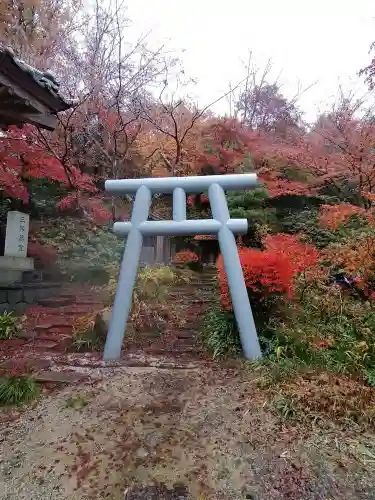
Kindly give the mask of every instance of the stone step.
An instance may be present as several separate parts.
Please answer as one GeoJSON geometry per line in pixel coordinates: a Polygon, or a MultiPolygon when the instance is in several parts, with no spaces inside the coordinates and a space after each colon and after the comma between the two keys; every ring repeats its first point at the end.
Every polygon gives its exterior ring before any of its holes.
{"type": "Polygon", "coordinates": [[[73,327],[71,322],[67,322],[67,320],[62,319],[60,320],[54,320],[50,323],[39,324],[34,326],[35,331],[36,330],[43,331],[49,330],[55,328],[69,328],[73,327]]]}
{"type": "Polygon", "coordinates": [[[196,347],[189,347],[181,346],[179,347],[175,346],[177,347],[159,348],[147,347],[144,349],[145,353],[153,354],[158,355],[168,355],[172,356],[178,354],[180,355],[187,354],[203,352],[201,350],[196,347]]]}
{"type": "Polygon", "coordinates": [[[68,315],[72,316],[79,315],[84,315],[99,310],[95,307],[85,306],[79,306],[79,303],[77,306],[69,305],[70,306],[52,307],[46,307],[42,314],[52,315],[58,314],[59,316],[64,315],[68,315]]]}
{"type": "Polygon", "coordinates": [[[53,383],[68,384],[81,382],[83,380],[88,377],[79,372],[57,371],[45,371],[36,375],[35,378],[37,382],[48,383],[53,383]]]}
{"type": "Polygon", "coordinates": [[[182,337],[177,334],[177,335],[174,341],[170,343],[170,347],[178,345],[182,346],[190,346],[192,347],[197,345],[197,336],[192,335],[189,337],[182,336],[182,337]]]}
{"type": "Polygon", "coordinates": [[[74,295],[66,295],[68,294],[61,295],[59,294],[56,298],[56,300],[66,300],[71,302],[69,303],[76,303],[82,305],[100,304],[103,302],[97,297],[87,297],[81,298],[74,295]]]}
{"type": "Polygon", "coordinates": [[[216,279],[214,280],[191,280],[193,281],[189,282],[189,285],[198,286],[214,286],[217,284],[217,280],[216,279]]]}
{"type": "Polygon", "coordinates": [[[188,285],[190,286],[178,287],[172,287],[169,293],[173,294],[174,293],[189,293],[194,294],[198,292],[201,293],[212,293],[216,290],[215,289],[214,287],[210,287],[197,285],[188,285]]]}
{"type": "Polygon", "coordinates": [[[50,331],[47,333],[37,334],[35,338],[35,340],[40,341],[53,341],[64,342],[71,341],[73,334],[73,327],[69,330],[66,329],[62,331],[50,331]]]}
{"type": "Polygon", "coordinates": [[[37,340],[33,341],[32,346],[33,350],[43,350],[56,349],[61,345],[60,341],[55,340],[39,339],[41,340],[37,340]]]}
{"type": "Polygon", "coordinates": [[[184,296],[186,297],[182,297],[180,301],[176,300],[176,302],[180,302],[184,304],[214,304],[218,302],[213,298],[202,298],[188,297],[184,296]]]}
{"type": "Polygon", "coordinates": [[[74,304],[76,300],[72,297],[69,298],[65,297],[52,297],[50,298],[45,298],[39,299],[37,300],[37,304],[44,307],[55,308],[62,307],[68,305],[74,304]]]}
{"type": "Polygon", "coordinates": [[[26,331],[21,331],[17,332],[14,336],[19,339],[28,340],[34,340],[37,336],[37,332],[33,330],[24,330],[26,331]]]}
{"type": "Polygon", "coordinates": [[[179,328],[177,331],[177,335],[182,338],[186,338],[195,337],[199,334],[199,329],[195,328],[183,327],[184,328],[179,328]]]}

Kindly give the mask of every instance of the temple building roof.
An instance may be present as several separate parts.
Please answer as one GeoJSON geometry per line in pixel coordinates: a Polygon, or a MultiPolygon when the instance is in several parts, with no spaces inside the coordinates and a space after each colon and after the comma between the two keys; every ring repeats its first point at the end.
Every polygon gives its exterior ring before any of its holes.
{"type": "Polygon", "coordinates": [[[6,129],[12,125],[21,126],[28,122],[48,130],[54,130],[57,124],[57,113],[67,110],[75,104],[73,100],[64,98],[60,92],[59,84],[52,73],[41,71],[29,65],[17,57],[11,48],[0,47],[0,129],[6,129]]]}

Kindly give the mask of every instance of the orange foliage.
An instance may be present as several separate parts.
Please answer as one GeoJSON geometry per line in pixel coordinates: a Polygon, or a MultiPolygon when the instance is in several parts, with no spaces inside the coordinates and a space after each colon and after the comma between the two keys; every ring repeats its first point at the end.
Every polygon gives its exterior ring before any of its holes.
{"type": "Polygon", "coordinates": [[[359,279],[364,284],[367,282],[370,275],[375,266],[375,243],[373,237],[364,237],[359,239],[353,240],[345,244],[330,246],[322,250],[321,255],[321,259],[332,266],[343,268],[343,271],[359,279]]]}
{"type": "Polygon", "coordinates": [[[196,235],[194,238],[194,240],[202,241],[207,240],[217,240],[217,236],[215,235],[196,235]]]}
{"type": "MultiPolygon", "coordinates": [[[[256,249],[240,247],[238,251],[243,272],[246,286],[251,293],[255,293],[265,298],[273,294],[282,295],[291,298],[293,294],[293,281],[296,275],[306,271],[316,277],[319,273],[319,252],[314,246],[300,241],[298,236],[283,234],[267,235],[263,240],[265,251],[256,249]]],[[[217,269],[219,280],[222,306],[227,309],[231,307],[231,301],[221,254],[217,262],[217,269]]]]}
{"type": "Polygon", "coordinates": [[[280,233],[278,234],[268,235],[263,238],[263,243],[265,248],[286,257],[292,266],[295,274],[305,271],[306,269],[316,265],[319,259],[319,252],[313,245],[300,241],[299,236],[280,233]]]}
{"type": "Polygon", "coordinates": [[[374,221],[372,214],[368,211],[363,208],[347,203],[343,203],[336,205],[321,205],[321,211],[319,219],[320,224],[324,227],[334,230],[338,228],[342,224],[346,222],[348,218],[355,214],[359,215],[363,215],[367,217],[370,223],[373,223],[374,221]]]}
{"type": "MultiPolygon", "coordinates": [[[[293,279],[295,272],[288,258],[272,250],[264,251],[248,248],[239,248],[239,256],[244,276],[246,287],[253,292],[260,293],[263,297],[267,297],[273,294],[278,294],[285,295],[289,297],[293,297],[293,279]]],[[[231,309],[231,302],[228,284],[226,277],[222,256],[220,255],[217,261],[217,270],[219,279],[221,303],[225,309],[231,309]]]]}
{"type": "Polygon", "coordinates": [[[309,188],[319,189],[327,185],[333,185],[337,192],[345,193],[345,184],[342,180],[355,184],[360,192],[364,191],[373,192],[375,185],[375,151],[373,146],[375,142],[375,124],[369,120],[356,118],[356,103],[349,103],[343,100],[330,115],[326,116],[317,123],[313,131],[299,137],[291,143],[279,143],[270,145],[268,155],[275,159],[282,159],[285,164],[294,165],[309,176],[309,188]]]}
{"type": "Polygon", "coordinates": [[[199,154],[195,162],[195,171],[204,174],[219,174],[234,173],[244,162],[247,154],[251,154],[253,161],[257,156],[261,148],[262,141],[259,133],[249,131],[242,127],[240,123],[234,119],[224,118],[226,119],[214,119],[208,120],[202,124],[200,136],[199,140],[196,144],[199,154]]]}
{"type": "MultiPolygon", "coordinates": [[[[356,237],[339,244],[332,244],[325,248],[321,252],[321,262],[330,268],[339,268],[344,272],[357,280],[357,285],[366,291],[368,287],[368,282],[374,277],[375,263],[375,242],[374,235],[370,234],[360,234],[356,237]]],[[[372,212],[363,208],[349,204],[342,203],[338,205],[322,205],[321,209],[320,222],[322,226],[332,230],[336,230],[350,218],[354,214],[365,216],[372,230],[375,225],[374,217],[372,212]]],[[[368,193],[368,199],[371,201],[372,195],[368,193]]]]}
{"type": "Polygon", "coordinates": [[[194,262],[198,262],[199,258],[197,254],[194,252],[188,250],[184,250],[184,251],[177,252],[174,257],[172,262],[175,264],[182,264],[194,262]]]}

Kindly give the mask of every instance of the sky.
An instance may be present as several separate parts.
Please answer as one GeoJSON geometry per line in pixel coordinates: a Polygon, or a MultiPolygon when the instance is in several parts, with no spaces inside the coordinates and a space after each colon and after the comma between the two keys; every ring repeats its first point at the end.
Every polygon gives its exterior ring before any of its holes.
{"type": "MultiPolygon", "coordinates": [[[[185,50],[181,55],[186,73],[199,81],[192,91],[201,106],[207,105],[229,89],[228,82],[237,83],[245,76],[243,63],[251,50],[257,67],[262,70],[270,57],[273,65],[272,76],[280,76],[284,94],[290,97],[295,95],[299,85],[303,88],[315,84],[300,97],[299,105],[304,112],[306,120],[313,120],[318,111],[323,111],[336,95],[339,83],[346,89],[353,89],[360,94],[365,93],[365,86],[357,78],[358,71],[369,63],[371,57],[368,53],[370,45],[375,39],[375,2],[370,0],[210,0],[127,0],[128,14],[133,22],[132,32],[138,35],[152,30],[149,39],[151,45],[159,46],[161,42],[178,51],[185,50]]],[[[227,104],[224,99],[214,107],[214,111],[224,114],[227,110],[227,104]]]]}

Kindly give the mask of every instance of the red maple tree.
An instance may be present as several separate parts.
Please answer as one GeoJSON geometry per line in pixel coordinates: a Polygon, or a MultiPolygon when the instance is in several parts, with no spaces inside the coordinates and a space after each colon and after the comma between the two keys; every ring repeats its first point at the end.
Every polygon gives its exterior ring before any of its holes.
{"type": "Polygon", "coordinates": [[[46,179],[59,182],[70,188],[85,191],[95,192],[96,189],[89,175],[80,172],[77,168],[71,165],[66,169],[56,157],[50,154],[39,144],[35,140],[32,126],[26,125],[22,130],[11,126],[4,136],[0,138],[0,182],[5,194],[11,197],[20,198],[26,205],[28,201],[27,181],[33,178],[46,179]]]}

